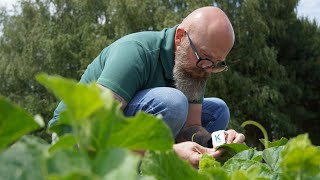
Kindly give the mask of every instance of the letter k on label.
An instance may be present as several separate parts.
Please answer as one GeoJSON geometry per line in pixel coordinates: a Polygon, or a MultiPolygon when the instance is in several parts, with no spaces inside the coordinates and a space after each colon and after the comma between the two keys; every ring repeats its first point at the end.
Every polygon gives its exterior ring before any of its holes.
{"type": "Polygon", "coordinates": [[[225,134],[224,130],[218,130],[220,131],[216,131],[211,134],[212,139],[213,147],[216,147],[220,145],[225,144],[224,132],[225,134]]]}
{"type": "Polygon", "coordinates": [[[221,142],[221,140],[219,136],[221,135],[219,134],[217,135],[215,135],[215,141],[217,142],[221,142]]]}

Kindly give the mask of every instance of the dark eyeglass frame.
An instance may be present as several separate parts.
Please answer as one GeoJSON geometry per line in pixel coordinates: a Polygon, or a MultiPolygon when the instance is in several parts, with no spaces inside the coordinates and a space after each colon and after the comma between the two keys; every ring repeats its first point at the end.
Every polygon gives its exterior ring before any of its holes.
{"type": "Polygon", "coordinates": [[[198,61],[196,65],[199,68],[203,69],[207,69],[211,68],[217,71],[218,72],[226,71],[228,70],[228,66],[227,66],[225,61],[220,61],[215,63],[211,60],[207,58],[204,58],[200,57],[199,53],[197,52],[196,48],[191,39],[188,33],[185,31],[186,34],[190,43],[190,45],[198,61]],[[205,68],[202,67],[198,64],[202,61],[204,61],[204,60],[208,61],[212,63],[212,65],[205,68]]]}

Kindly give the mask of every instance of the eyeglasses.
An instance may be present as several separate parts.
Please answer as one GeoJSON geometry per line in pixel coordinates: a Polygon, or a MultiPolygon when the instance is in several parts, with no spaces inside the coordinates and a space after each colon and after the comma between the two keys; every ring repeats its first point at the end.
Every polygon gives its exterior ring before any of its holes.
{"type": "Polygon", "coordinates": [[[225,61],[220,61],[215,63],[211,60],[207,58],[204,58],[200,57],[195,47],[195,46],[190,38],[190,37],[187,32],[185,32],[189,40],[190,44],[191,47],[195,55],[198,60],[197,64],[195,65],[199,68],[203,69],[207,69],[212,68],[214,73],[223,72],[221,71],[226,71],[228,70],[228,66],[227,66],[225,61]]]}

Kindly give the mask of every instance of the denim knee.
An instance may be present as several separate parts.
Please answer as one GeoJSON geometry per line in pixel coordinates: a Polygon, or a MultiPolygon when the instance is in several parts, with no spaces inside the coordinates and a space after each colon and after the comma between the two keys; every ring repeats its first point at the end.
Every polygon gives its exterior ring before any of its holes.
{"type": "Polygon", "coordinates": [[[205,98],[203,103],[202,120],[202,124],[209,132],[213,132],[218,130],[222,130],[226,129],[230,118],[230,114],[229,109],[227,105],[222,99],[216,98],[205,98]]]}
{"type": "Polygon", "coordinates": [[[171,130],[174,137],[178,134],[186,122],[188,110],[188,101],[186,96],[180,91],[176,89],[168,87],[157,87],[143,90],[136,93],[135,97],[129,102],[124,112],[126,116],[131,116],[135,115],[139,111],[143,111],[150,114],[156,115],[161,114],[165,122],[171,130]]]}
{"type": "Polygon", "coordinates": [[[173,135],[175,138],[184,125],[187,119],[188,111],[188,100],[186,96],[180,91],[176,89],[172,88],[162,88],[162,91],[163,95],[158,96],[160,105],[163,109],[161,113],[163,117],[163,118],[167,124],[171,129],[173,135]]]}

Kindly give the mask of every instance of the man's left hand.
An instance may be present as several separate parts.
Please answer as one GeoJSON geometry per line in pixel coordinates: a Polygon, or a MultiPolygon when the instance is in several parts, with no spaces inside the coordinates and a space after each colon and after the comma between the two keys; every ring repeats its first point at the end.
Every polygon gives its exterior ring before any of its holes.
{"type": "Polygon", "coordinates": [[[236,143],[244,143],[245,137],[242,133],[237,133],[235,130],[231,129],[226,131],[225,132],[225,139],[227,144],[236,143]]]}

